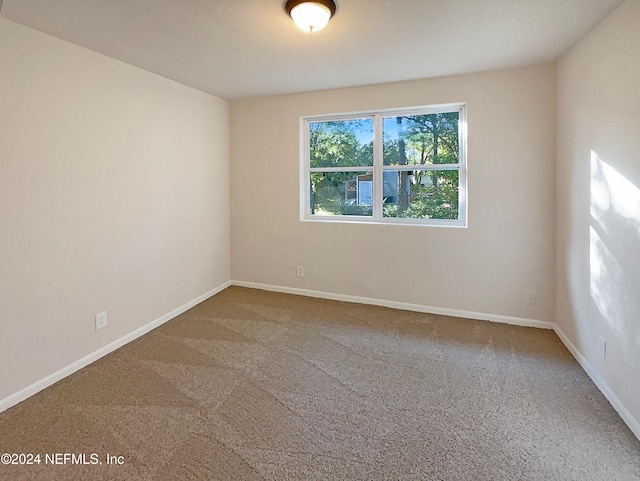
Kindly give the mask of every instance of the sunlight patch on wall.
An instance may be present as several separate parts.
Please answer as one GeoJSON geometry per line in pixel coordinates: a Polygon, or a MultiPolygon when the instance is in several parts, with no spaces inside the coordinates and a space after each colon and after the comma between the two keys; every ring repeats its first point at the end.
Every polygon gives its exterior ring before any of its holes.
{"type": "Polygon", "coordinates": [[[622,270],[620,264],[596,231],[592,225],[590,228],[590,290],[592,299],[603,317],[614,331],[622,333],[622,317],[621,307],[618,301],[622,294],[619,289],[621,283],[620,274],[622,270]]]}
{"type": "Polygon", "coordinates": [[[591,216],[590,231],[590,292],[593,301],[600,313],[620,342],[628,360],[633,359],[633,352],[640,344],[640,189],[609,164],[603,161],[593,150],[591,154],[590,211],[591,216]]]}
{"type": "Polygon", "coordinates": [[[601,160],[595,152],[591,151],[591,215],[597,220],[612,209],[616,215],[635,223],[635,233],[640,240],[640,190],[632,183],[610,165],[601,160]]]}

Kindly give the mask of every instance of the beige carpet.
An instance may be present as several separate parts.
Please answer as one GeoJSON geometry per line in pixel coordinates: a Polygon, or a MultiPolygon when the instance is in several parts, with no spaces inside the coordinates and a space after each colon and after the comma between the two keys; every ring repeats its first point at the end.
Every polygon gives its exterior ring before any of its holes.
{"type": "Polygon", "coordinates": [[[234,287],[221,293],[147,335],[0,415],[0,453],[41,453],[41,465],[0,465],[1,480],[100,480],[105,479],[176,480],[199,479],[244,480],[640,480],[640,444],[551,330],[540,330],[264,292],[234,287]],[[84,454],[86,464],[98,460],[102,465],[64,463],[63,453],[84,454]],[[106,464],[107,454],[120,457],[121,464],[106,464]]]}

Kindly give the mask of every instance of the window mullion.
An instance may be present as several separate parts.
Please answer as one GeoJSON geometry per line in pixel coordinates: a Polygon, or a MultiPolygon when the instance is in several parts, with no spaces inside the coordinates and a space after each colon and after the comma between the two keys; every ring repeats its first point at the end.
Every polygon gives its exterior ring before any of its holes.
{"type": "Polygon", "coordinates": [[[409,164],[405,165],[384,165],[382,170],[391,171],[457,171],[461,170],[461,164],[427,164],[429,165],[421,164],[409,164]]]}
{"type": "Polygon", "coordinates": [[[374,169],[370,166],[355,166],[353,167],[320,167],[308,168],[309,172],[358,172],[365,171],[369,172],[374,169]]]}
{"type": "Polygon", "coordinates": [[[379,220],[382,219],[383,213],[383,170],[382,166],[383,162],[383,142],[382,117],[379,113],[374,116],[374,138],[373,161],[373,177],[374,181],[373,186],[373,219],[379,220]]]}

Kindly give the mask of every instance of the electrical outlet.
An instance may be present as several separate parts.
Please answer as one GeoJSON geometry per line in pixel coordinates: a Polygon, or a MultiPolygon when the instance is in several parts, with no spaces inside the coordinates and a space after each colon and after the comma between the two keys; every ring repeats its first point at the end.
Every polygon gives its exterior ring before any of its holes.
{"type": "Polygon", "coordinates": [[[598,350],[602,359],[606,359],[606,340],[600,335],[598,335],[598,350]]]}
{"type": "Polygon", "coordinates": [[[533,291],[530,291],[529,293],[528,291],[527,304],[534,305],[536,304],[537,298],[537,292],[533,291]]]}
{"type": "Polygon", "coordinates": [[[95,319],[95,326],[96,330],[98,330],[107,327],[108,323],[108,316],[107,311],[106,311],[96,314],[95,319]]]}
{"type": "Polygon", "coordinates": [[[304,277],[304,267],[302,266],[297,266],[297,276],[300,277],[304,277]]]}

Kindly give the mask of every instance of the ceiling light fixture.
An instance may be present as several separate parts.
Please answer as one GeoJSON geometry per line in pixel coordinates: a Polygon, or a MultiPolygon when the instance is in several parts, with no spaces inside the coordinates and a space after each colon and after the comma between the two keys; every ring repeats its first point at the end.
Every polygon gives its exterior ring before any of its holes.
{"type": "Polygon", "coordinates": [[[305,31],[312,32],[317,31],[325,27],[329,20],[336,13],[336,3],[332,0],[288,0],[285,5],[285,9],[299,28],[305,31]]]}

